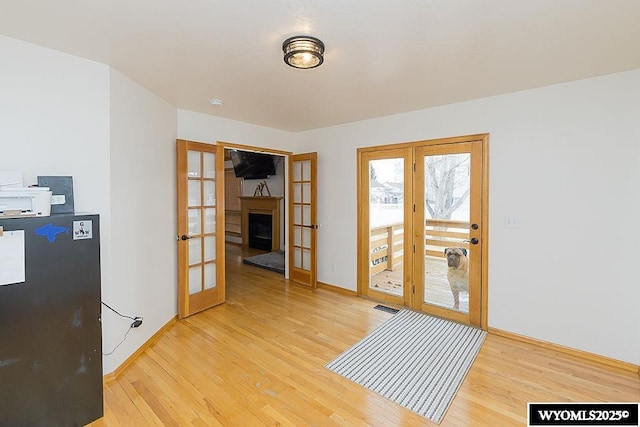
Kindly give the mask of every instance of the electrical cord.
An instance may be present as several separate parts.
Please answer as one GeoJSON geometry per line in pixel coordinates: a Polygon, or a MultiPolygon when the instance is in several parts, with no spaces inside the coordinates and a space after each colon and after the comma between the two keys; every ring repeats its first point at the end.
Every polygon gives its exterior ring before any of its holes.
{"type": "Polygon", "coordinates": [[[135,321],[137,318],[132,317],[130,316],[124,315],[120,313],[104,302],[101,302],[101,304],[105,306],[112,311],[122,317],[131,319],[135,321]]]}
{"type": "Polygon", "coordinates": [[[131,327],[129,328],[128,328],[123,338],[110,352],[106,353],[103,352],[102,354],[105,355],[109,355],[113,354],[116,350],[126,339],[129,332],[131,331],[132,327],[131,327]]]}
{"type": "Polygon", "coordinates": [[[113,354],[116,350],[126,339],[131,329],[139,327],[142,324],[143,318],[138,316],[134,317],[122,314],[104,302],[101,301],[102,306],[103,305],[121,317],[133,320],[130,326],[127,330],[122,339],[111,351],[106,353],[102,352],[103,355],[109,355],[113,354]]]}

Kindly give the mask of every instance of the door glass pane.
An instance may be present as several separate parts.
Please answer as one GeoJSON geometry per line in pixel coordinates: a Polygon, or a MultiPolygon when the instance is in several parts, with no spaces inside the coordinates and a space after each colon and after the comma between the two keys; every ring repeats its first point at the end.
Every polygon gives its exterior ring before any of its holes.
{"type": "Polygon", "coordinates": [[[302,180],[305,181],[310,181],[311,179],[311,162],[308,160],[301,162],[302,166],[302,180]]]}
{"type": "Polygon", "coordinates": [[[204,238],[204,262],[216,260],[216,236],[208,236],[204,238]]]}
{"type": "Polygon", "coordinates": [[[298,205],[296,205],[293,207],[294,213],[294,224],[298,224],[298,225],[302,224],[302,217],[301,213],[302,209],[302,206],[298,205]]]}
{"type": "Polygon", "coordinates": [[[310,183],[307,183],[303,184],[303,203],[311,203],[311,185],[310,183]]]}
{"type": "Polygon", "coordinates": [[[304,246],[306,248],[310,248],[311,242],[311,229],[307,228],[303,228],[303,239],[302,246],[304,246]]]}
{"type": "Polygon", "coordinates": [[[298,183],[294,183],[293,186],[293,199],[294,203],[300,203],[302,202],[302,198],[301,193],[302,185],[298,183]]]}
{"type": "Polygon", "coordinates": [[[198,264],[202,262],[201,238],[192,238],[188,240],[189,252],[189,264],[191,265],[198,264]]]}
{"type": "Polygon", "coordinates": [[[189,294],[197,293],[202,291],[202,270],[201,266],[198,266],[189,268],[189,294]]]}
{"type": "Polygon", "coordinates": [[[215,161],[216,155],[213,153],[206,152],[202,155],[204,155],[204,167],[203,176],[206,178],[215,178],[215,167],[216,159],[215,161]]]}
{"type": "Polygon", "coordinates": [[[308,205],[304,205],[302,206],[303,210],[303,221],[302,225],[311,225],[311,207],[308,205]]]}
{"type": "Polygon", "coordinates": [[[392,158],[388,159],[373,160],[369,162],[369,192],[370,204],[369,208],[370,240],[369,246],[370,254],[369,266],[370,270],[369,287],[373,290],[399,296],[403,296],[403,260],[404,222],[404,158],[392,158]]]}
{"type": "Polygon", "coordinates": [[[205,265],[204,276],[204,288],[207,289],[216,288],[216,263],[210,263],[205,265]]]}
{"type": "Polygon", "coordinates": [[[302,179],[302,162],[294,162],[293,167],[293,180],[296,181],[301,181],[302,179]]]}
{"type": "Polygon", "coordinates": [[[294,267],[299,268],[303,267],[302,266],[302,262],[301,249],[299,248],[294,248],[294,267]]]}
{"type": "Polygon", "coordinates": [[[425,173],[425,199],[424,203],[426,223],[425,228],[425,258],[424,302],[465,312],[469,311],[469,262],[470,256],[468,244],[470,224],[470,153],[424,156],[425,173]]]}
{"type": "Polygon", "coordinates": [[[188,177],[201,177],[200,152],[199,151],[188,151],[187,157],[188,177]]]}
{"type": "Polygon", "coordinates": [[[304,249],[303,252],[303,259],[302,268],[305,270],[310,270],[311,268],[310,262],[311,258],[310,256],[310,252],[308,249],[304,249]]]}
{"type": "Polygon", "coordinates": [[[215,189],[216,181],[206,180],[204,183],[204,196],[203,205],[208,206],[215,206],[216,202],[215,198],[216,192],[215,194],[215,189]]]}
{"type": "Polygon", "coordinates": [[[190,207],[201,206],[200,200],[201,202],[200,180],[188,180],[188,206],[190,207]]]}
{"type": "Polygon", "coordinates": [[[206,208],[208,209],[204,209],[204,233],[213,233],[217,230],[215,230],[216,220],[215,215],[216,211],[215,208],[206,208]]]}
{"type": "Polygon", "coordinates": [[[294,245],[297,246],[302,246],[301,230],[302,228],[298,226],[294,226],[293,228],[294,234],[294,245]]]}
{"type": "Polygon", "coordinates": [[[188,209],[188,226],[189,236],[201,235],[201,213],[200,209],[188,209]]]}

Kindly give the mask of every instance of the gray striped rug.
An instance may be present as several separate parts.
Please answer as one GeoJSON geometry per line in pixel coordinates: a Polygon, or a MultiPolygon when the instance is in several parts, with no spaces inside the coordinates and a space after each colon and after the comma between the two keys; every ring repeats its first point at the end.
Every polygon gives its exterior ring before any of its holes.
{"type": "Polygon", "coordinates": [[[440,422],[476,356],[486,336],[486,332],[475,328],[408,310],[401,310],[367,336],[325,366],[329,369],[387,398],[436,423],[440,422]]]}

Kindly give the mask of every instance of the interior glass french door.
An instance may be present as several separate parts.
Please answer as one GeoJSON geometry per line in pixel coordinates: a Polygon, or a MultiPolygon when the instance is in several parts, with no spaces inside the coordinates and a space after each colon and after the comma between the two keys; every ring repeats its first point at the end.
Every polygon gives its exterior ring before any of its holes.
{"type": "Polygon", "coordinates": [[[317,284],[317,260],[316,239],[317,233],[316,210],[316,189],[317,153],[293,154],[290,159],[290,198],[289,209],[290,213],[289,226],[290,233],[289,240],[289,263],[290,269],[289,278],[295,282],[315,288],[317,284]]]}
{"type": "Polygon", "coordinates": [[[480,325],[482,261],[481,239],[482,231],[481,199],[482,163],[482,144],[478,141],[453,144],[422,146],[416,148],[415,156],[416,168],[415,181],[416,212],[414,225],[416,245],[415,275],[416,279],[416,293],[412,306],[422,311],[470,324],[480,325]]]}
{"type": "Polygon", "coordinates": [[[177,164],[178,232],[177,238],[178,250],[178,312],[180,318],[187,316],[223,302],[225,297],[224,273],[224,158],[222,146],[177,140],[177,164]]]}
{"type": "Polygon", "coordinates": [[[410,246],[411,238],[411,196],[412,153],[410,149],[395,149],[363,153],[361,158],[360,179],[363,196],[360,202],[362,235],[366,250],[361,251],[361,265],[365,265],[363,276],[366,278],[362,291],[364,295],[379,300],[407,306],[410,301],[410,281],[412,263],[410,246]]]}

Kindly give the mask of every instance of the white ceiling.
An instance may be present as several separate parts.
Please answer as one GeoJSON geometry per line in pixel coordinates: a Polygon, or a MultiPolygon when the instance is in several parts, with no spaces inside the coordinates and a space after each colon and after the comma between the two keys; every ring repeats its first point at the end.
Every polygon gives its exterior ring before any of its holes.
{"type": "Polygon", "coordinates": [[[108,64],[178,107],[289,131],[309,129],[425,108],[605,74],[640,68],[640,0],[251,0],[0,0],[0,33],[13,37],[108,64]],[[281,46],[284,38],[300,34],[312,35],[324,40],[326,47],[325,64],[314,70],[297,70],[284,65],[281,46]],[[211,98],[223,99],[224,105],[216,108],[208,104],[211,98]]]}

